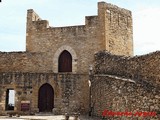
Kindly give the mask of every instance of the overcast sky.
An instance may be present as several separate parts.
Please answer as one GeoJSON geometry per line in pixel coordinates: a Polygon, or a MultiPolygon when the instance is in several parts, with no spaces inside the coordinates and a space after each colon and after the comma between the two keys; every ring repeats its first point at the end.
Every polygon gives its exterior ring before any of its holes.
{"type": "MultiPolygon", "coordinates": [[[[101,0],[3,0],[0,4],[0,51],[25,51],[25,47],[26,17],[27,9],[34,9],[39,15],[42,19],[48,20],[51,26],[61,26],[76,25],[80,25],[85,23],[85,16],[97,15],[97,2],[101,0]]],[[[145,54],[153,51],[160,50],[160,0],[103,0],[105,1],[117,5],[117,6],[131,10],[133,15],[134,49],[134,54],[137,55],[145,54]]]]}

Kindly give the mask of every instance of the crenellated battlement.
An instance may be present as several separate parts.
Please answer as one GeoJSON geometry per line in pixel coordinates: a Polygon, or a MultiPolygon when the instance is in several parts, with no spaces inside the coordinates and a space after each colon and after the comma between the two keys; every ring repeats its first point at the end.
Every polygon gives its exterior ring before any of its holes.
{"type": "MultiPolygon", "coordinates": [[[[94,25],[97,24],[98,18],[99,17],[101,16],[99,15],[103,13],[102,10],[105,11],[106,17],[107,17],[109,22],[114,24],[117,23],[119,25],[123,23],[124,24],[128,27],[132,25],[132,15],[131,11],[123,8],[121,8],[115,5],[109,3],[103,2],[99,2],[98,5],[98,10],[99,12],[97,17],[97,15],[95,16],[86,16],[85,19],[85,25],[92,25],[90,24],[94,25]]],[[[27,20],[28,22],[32,21],[33,25],[37,26],[36,27],[36,29],[47,28],[55,28],[53,29],[60,28],[58,27],[53,27],[49,26],[49,22],[46,20],[42,20],[39,16],[33,9],[29,9],[27,12],[27,20]]],[[[61,28],[65,28],[66,31],[66,28],[70,30],[71,29],[73,29],[71,28],[76,26],[66,26],[64,27],[60,27],[61,28]]],[[[81,26],[83,25],[79,25],[77,26],[81,26]]]]}
{"type": "MultiPolygon", "coordinates": [[[[39,16],[33,9],[29,9],[27,12],[27,33],[26,40],[27,44],[26,45],[27,51],[37,52],[38,51],[45,52],[53,48],[51,45],[49,49],[49,45],[54,44],[55,41],[63,42],[65,41],[66,42],[62,44],[66,44],[70,43],[74,45],[73,46],[82,44],[83,48],[84,46],[83,44],[87,45],[86,48],[90,48],[94,43],[96,49],[98,49],[94,51],[105,50],[107,50],[114,54],[121,55],[132,56],[133,54],[133,42],[132,44],[133,39],[132,34],[133,34],[132,29],[132,16],[131,11],[127,10],[123,8],[119,8],[118,6],[103,2],[99,2],[98,5],[98,15],[92,16],[85,16],[85,24],[83,25],[70,26],[58,27],[53,27],[49,26],[49,22],[46,20],[42,20],[39,16]],[[73,41],[76,42],[77,40],[80,41],[84,41],[79,44],[80,43],[72,43],[73,41]],[[43,45],[47,45],[46,47],[43,45]],[[41,48],[43,47],[44,49],[41,48]]],[[[60,45],[60,43],[55,43],[58,45],[60,45]]]]}
{"type": "Polygon", "coordinates": [[[36,12],[35,13],[33,9],[28,9],[27,12],[27,20],[31,22],[32,21],[37,21],[42,20],[36,12]]]}

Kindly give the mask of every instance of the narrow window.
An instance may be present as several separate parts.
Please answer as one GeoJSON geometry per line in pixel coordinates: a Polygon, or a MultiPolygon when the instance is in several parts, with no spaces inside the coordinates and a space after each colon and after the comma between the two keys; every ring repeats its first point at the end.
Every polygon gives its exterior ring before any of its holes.
{"type": "Polygon", "coordinates": [[[58,71],[61,72],[72,72],[72,57],[70,53],[68,51],[64,50],[60,55],[59,57],[58,66],[58,71]]]}
{"type": "Polygon", "coordinates": [[[15,90],[11,89],[7,89],[6,94],[6,110],[14,110],[15,102],[15,90]]]}

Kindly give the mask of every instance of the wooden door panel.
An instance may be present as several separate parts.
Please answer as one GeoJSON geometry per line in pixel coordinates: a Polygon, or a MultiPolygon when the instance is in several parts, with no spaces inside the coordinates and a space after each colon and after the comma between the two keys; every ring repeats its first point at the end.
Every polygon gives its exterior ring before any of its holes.
{"type": "Polygon", "coordinates": [[[72,72],[72,57],[70,53],[67,51],[65,50],[60,54],[59,59],[59,63],[58,68],[59,70],[57,71],[62,72],[72,72]]]}
{"type": "Polygon", "coordinates": [[[46,83],[47,84],[42,85],[39,90],[38,106],[40,112],[51,112],[53,108],[54,104],[54,92],[52,86],[46,83]]]}

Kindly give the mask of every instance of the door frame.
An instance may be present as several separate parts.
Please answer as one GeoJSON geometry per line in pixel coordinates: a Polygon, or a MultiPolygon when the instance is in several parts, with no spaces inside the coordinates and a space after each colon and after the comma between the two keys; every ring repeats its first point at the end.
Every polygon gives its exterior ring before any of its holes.
{"type": "MultiPolygon", "coordinates": [[[[49,84],[49,83],[46,83],[42,84],[38,91],[38,104],[39,112],[52,112],[53,107],[54,109],[54,96],[55,98],[54,94],[54,90],[52,86],[52,85],[49,84]],[[52,109],[48,110],[48,108],[45,109],[47,110],[41,110],[43,109],[42,106],[44,107],[43,105],[47,105],[47,103],[42,103],[42,104],[40,103],[44,101],[40,99],[44,99],[43,98],[45,99],[46,98],[44,97],[42,97],[44,95],[41,96],[42,93],[43,95],[43,92],[41,91],[45,91],[46,93],[45,88],[48,92],[49,89],[51,94],[50,93],[49,97],[46,97],[47,98],[52,99],[51,104],[49,106],[51,105],[52,107],[52,109]]],[[[45,106],[46,107],[48,106],[45,106]]]]}

